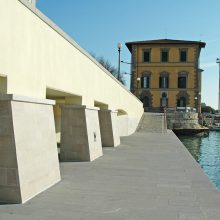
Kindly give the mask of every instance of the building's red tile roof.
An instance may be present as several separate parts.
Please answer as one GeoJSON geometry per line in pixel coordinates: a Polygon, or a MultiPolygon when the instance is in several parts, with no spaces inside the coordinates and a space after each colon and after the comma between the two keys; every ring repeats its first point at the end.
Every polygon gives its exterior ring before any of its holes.
{"type": "Polygon", "coordinates": [[[204,48],[206,44],[205,42],[197,41],[178,40],[168,39],[160,39],[156,40],[151,40],[141,41],[127,42],[126,45],[130,52],[132,52],[132,45],[149,44],[158,44],[162,45],[171,44],[171,45],[174,44],[180,44],[178,45],[185,44],[196,44],[200,46],[202,48],[204,48]]]}

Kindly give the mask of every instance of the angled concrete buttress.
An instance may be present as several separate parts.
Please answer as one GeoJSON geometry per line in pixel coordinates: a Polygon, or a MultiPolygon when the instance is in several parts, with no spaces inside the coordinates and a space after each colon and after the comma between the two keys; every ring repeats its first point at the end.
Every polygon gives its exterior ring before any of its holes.
{"type": "Polygon", "coordinates": [[[98,108],[92,107],[94,108],[87,108],[86,106],[76,105],[61,105],[61,140],[60,157],[61,161],[92,161],[97,158],[103,155],[102,148],[101,140],[99,123],[98,114],[98,108]]]}
{"type": "Polygon", "coordinates": [[[44,100],[34,99],[13,95],[5,95],[1,94],[0,97],[0,202],[11,203],[23,203],[30,199],[39,193],[45,190],[59,181],[60,181],[60,174],[56,141],[55,130],[52,105],[55,103],[50,100],[44,100]]]}
{"type": "Polygon", "coordinates": [[[115,147],[119,145],[120,144],[120,140],[118,128],[117,123],[117,111],[108,110],[104,110],[102,109],[100,110],[99,111],[99,121],[100,125],[101,139],[103,147],[115,147]]]}

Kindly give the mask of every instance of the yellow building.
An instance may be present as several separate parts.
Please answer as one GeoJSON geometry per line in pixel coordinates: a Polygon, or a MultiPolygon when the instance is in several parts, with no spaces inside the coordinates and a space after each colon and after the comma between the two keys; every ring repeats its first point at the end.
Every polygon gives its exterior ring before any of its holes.
{"type": "Polygon", "coordinates": [[[131,54],[131,91],[142,101],[146,111],[159,111],[163,107],[176,109],[176,107],[188,107],[195,108],[199,113],[201,108],[201,73],[202,71],[199,67],[199,59],[201,48],[204,48],[206,44],[204,42],[196,41],[172,40],[168,39],[160,39],[162,40],[139,41],[125,43],[131,54]]]}

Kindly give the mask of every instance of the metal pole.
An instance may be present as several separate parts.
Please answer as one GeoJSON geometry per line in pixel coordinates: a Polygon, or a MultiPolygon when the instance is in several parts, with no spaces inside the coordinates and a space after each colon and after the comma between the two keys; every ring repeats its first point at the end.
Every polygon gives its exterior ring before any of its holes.
{"type": "Polygon", "coordinates": [[[164,107],[164,122],[163,129],[163,133],[167,133],[167,114],[166,107],[164,107]]]}
{"type": "Polygon", "coordinates": [[[220,62],[218,63],[219,65],[219,93],[218,96],[219,94],[218,101],[218,112],[220,112],[220,62]]]}
{"type": "Polygon", "coordinates": [[[197,83],[196,88],[196,98],[195,103],[196,101],[195,105],[196,103],[196,112],[199,113],[198,105],[199,103],[199,99],[198,95],[199,91],[199,70],[197,67],[197,77],[196,82],[197,80],[196,85],[197,83]]]}
{"type": "Polygon", "coordinates": [[[220,59],[218,58],[217,57],[216,63],[219,64],[219,83],[218,96],[218,112],[220,112],[220,59]]]}
{"type": "Polygon", "coordinates": [[[121,60],[120,56],[121,48],[118,48],[119,55],[118,58],[118,80],[120,80],[120,61],[121,63],[120,59],[121,60]]]}

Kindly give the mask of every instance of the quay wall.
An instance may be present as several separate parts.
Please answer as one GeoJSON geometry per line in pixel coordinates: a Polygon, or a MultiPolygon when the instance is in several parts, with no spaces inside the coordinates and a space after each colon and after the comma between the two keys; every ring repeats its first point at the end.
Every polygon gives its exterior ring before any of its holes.
{"type": "Polygon", "coordinates": [[[172,113],[167,113],[167,125],[168,129],[175,129],[182,128],[187,129],[196,128],[200,128],[200,125],[198,123],[198,113],[190,112],[174,112],[172,113]]]}

